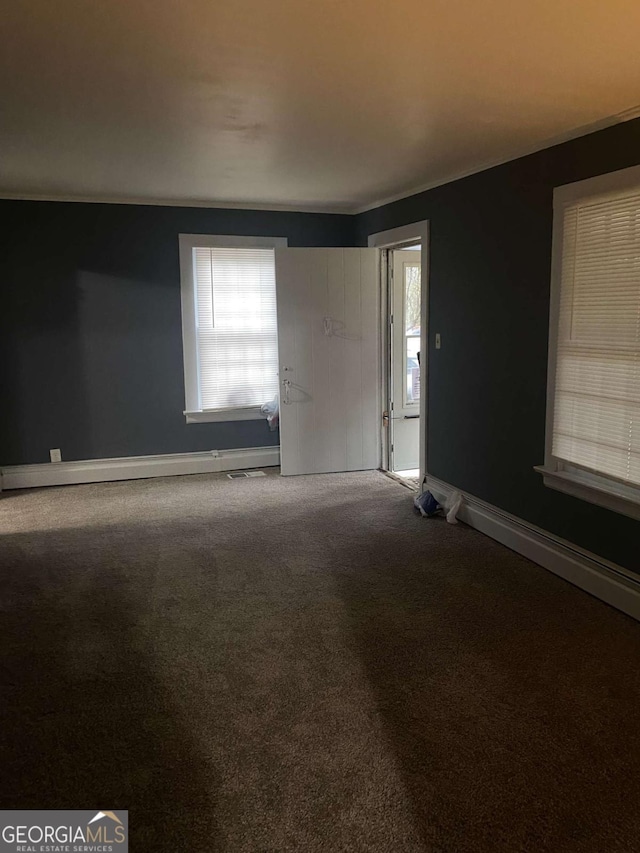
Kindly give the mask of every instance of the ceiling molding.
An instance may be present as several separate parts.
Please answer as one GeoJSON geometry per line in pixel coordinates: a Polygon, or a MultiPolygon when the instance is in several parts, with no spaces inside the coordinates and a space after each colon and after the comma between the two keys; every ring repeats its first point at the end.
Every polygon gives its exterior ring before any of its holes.
{"type": "Polygon", "coordinates": [[[418,194],[453,182],[555,146],[590,134],[640,117],[640,105],[630,109],[586,125],[574,129],[545,140],[536,145],[528,147],[505,157],[483,163],[464,171],[450,174],[447,178],[420,185],[393,195],[381,198],[351,211],[355,215],[367,212],[388,204],[408,198],[418,194]]]}
{"type": "Polygon", "coordinates": [[[212,209],[251,210],[258,211],[308,213],[314,214],[351,215],[355,212],[353,207],[348,205],[341,207],[334,206],[312,205],[300,206],[293,204],[246,203],[196,200],[138,198],[102,196],[79,196],[60,194],[47,194],[10,192],[0,189],[0,200],[105,204],[145,206],[178,207],[212,209]]]}

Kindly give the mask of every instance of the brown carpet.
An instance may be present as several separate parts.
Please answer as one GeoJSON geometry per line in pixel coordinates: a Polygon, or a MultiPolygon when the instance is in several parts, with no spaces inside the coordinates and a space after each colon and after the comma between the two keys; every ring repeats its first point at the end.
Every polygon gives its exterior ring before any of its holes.
{"type": "Polygon", "coordinates": [[[0,706],[2,808],[129,809],[132,851],[239,851],[347,851],[461,853],[531,851],[640,851],[639,687],[640,625],[470,529],[412,515],[410,491],[377,473],[361,474],[231,481],[223,476],[197,476],[5,493],[0,500],[2,699],[0,706]]]}

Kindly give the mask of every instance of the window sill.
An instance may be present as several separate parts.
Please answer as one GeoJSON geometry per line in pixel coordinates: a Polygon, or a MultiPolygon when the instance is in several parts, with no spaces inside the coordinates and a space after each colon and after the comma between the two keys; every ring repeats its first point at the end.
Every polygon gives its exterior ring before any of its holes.
{"type": "Polygon", "coordinates": [[[640,490],[586,473],[573,471],[559,470],[544,466],[535,466],[534,470],[543,475],[543,485],[632,518],[640,520],[640,490]]]}
{"type": "Polygon", "coordinates": [[[251,407],[195,411],[184,411],[187,424],[201,423],[243,421],[265,419],[265,417],[261,412],[259,406],[251,407]]]}

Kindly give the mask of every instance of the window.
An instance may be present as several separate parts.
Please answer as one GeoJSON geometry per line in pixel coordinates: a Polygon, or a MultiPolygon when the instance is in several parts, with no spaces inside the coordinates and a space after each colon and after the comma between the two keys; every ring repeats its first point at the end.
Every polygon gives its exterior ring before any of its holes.
{"type": "Polygon", "coordinates": [[[553,262],[546,453],[545,464],[540,470],[547,485],[634,517],[640,517],[640,169],[635,168],[560,188],[554,194],[554,258],[553,262]]]}
{"type": "Polygon", "coordinates": [[[194,235],[180,235],[181,287],[186,404],[187,423],[260,418],[260,406],[274,397],[278,390],[278,366],[274,247],[286,245],[286,238],[258,238],[194,235]]]}
{"type": "Polygon", "coordinates": [[[421,268],[420,263],[403,262],[404,278],[404,335],[405,339],[404,354],[404,370],[406,378],[406,385],[404,391],[404,406],[418,406],[420,399],[420,368],[418,359],[421,337],[421,268]]]}

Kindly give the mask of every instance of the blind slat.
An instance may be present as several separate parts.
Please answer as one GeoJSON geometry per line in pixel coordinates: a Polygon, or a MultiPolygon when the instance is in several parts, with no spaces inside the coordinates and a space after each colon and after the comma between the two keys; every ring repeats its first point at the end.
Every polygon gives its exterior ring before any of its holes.
{"type": "Polygon", "coordinates": [[[556,369],[552,453],[557,458],[633,484],[640,485],[640,192],[626,193],[617,197],[570,204],[564,212],[560,304],[556,369]]]}
{"type": "Polygon", "coordinates": [[[278,365],[274,251],[269,249],[235,248],[194,248],[193,255],[196,290],[196,326],[200,403],[202,409],[222,409],[260,405],[273,398],[278,389],[278,365]]]}

